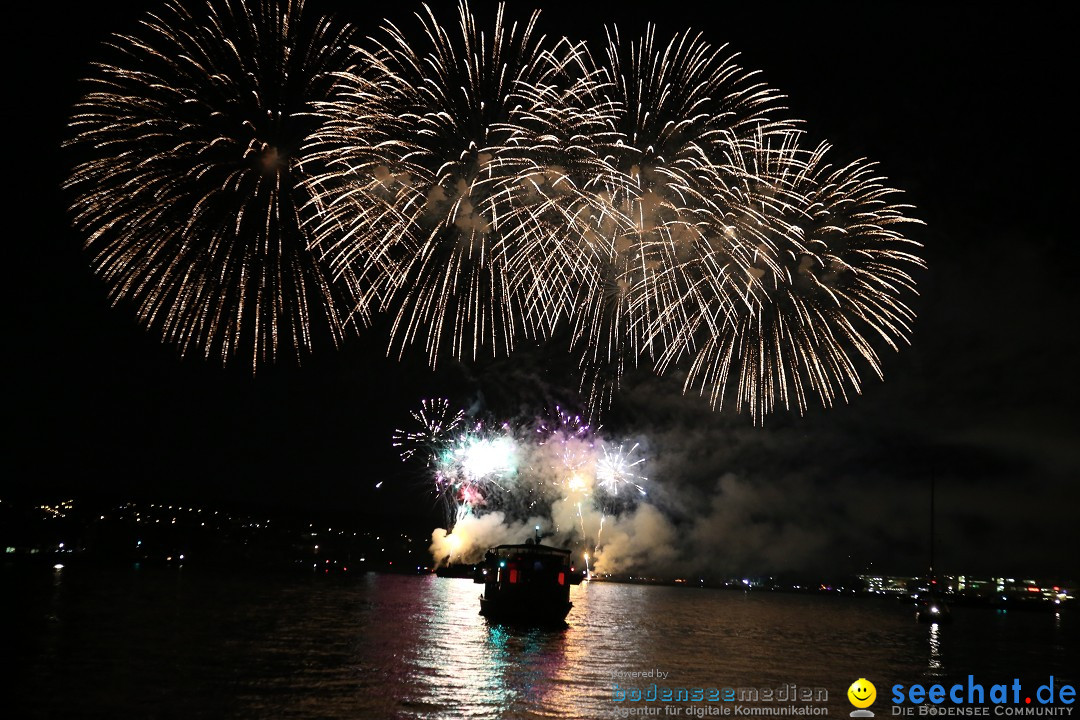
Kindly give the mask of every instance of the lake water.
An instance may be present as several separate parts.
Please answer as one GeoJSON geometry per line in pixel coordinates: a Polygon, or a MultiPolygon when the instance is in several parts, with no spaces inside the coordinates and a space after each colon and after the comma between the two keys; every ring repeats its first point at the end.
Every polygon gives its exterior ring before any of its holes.
{"type": "MultiPolygon", "coordinates": [[[[965,681],[970,672],[985,686],[1019,677],[1030,692],[1054,674],[1056,683],[1077,684],[1080,642],[1076,615],[957,608],[953,624],[939,628],[916,624],[911,609],[892,600],[595,583],[574,587],[567,629],[521,630],[492,625],[477,614],[480,587],[467,580],[373,574],[330,577],[201,574],[188,571],[103,571],[75,567],[53,572],[0,571],[5,603],[5,678],[10,684],[1,718],[608,718],[629,706],[613,702],[613,686],[721,687],[826,687],[828,717],[848,717],[847,687],[862,676],[877,684],[877,717],[889,716],[892,684],[965,681]],[[660,669],[667,679],[615,679],[612,673],[660,669]]],[[[711,703],[673,703],[681,718],[711,703]]]]}

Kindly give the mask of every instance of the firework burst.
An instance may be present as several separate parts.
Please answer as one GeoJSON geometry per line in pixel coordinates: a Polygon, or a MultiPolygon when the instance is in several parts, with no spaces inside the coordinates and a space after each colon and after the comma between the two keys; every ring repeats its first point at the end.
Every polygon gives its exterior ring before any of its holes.
{"type": "Polygon", "coordinates": [[[630,488],[643,497],[646,493],[644,486],[640,484],[648,479],[641,472],[641,467],[645,459],[635,455],[640,446],[637,442],[628,449],[623,445],[613,446],[603,445],[601,449],[603,454],[597,461],[596,478],[598,486],[611,496],[618,496],[623,488],[630,488]]]}
{"type": "Polygon", "coordinates": [[[474,422],[457,433],[446,437],[440,445],[433,447],[428,464],[433,473],[435,494],[444,505],[451,527],[466,514],[482,508],[493,509],[505,503],[517,484],[518,473],[519,449],[507,426],[490,429],[480,422],[474,422]]]}
{"type": "Polygon", "coordinates": [[[448,400],[441,398],[421,400],[421,409],[410,413],[413,423],[412,428],[396,430],[393,437],[393,447],[398,448],[402,461],[408,461],[419,454],[427,459],[433,458],[438,449],[448,442],[464,424],[464,413],[460,410],[454,411],[448,400]]]}
{"type": "Polygon", "coordinates": [[[311,182],[323,220],[314,229],[335,268],[363,265],[372,252],[384,253],[398,264],[385,289],[394,322],[391,342],[401,348],[422,341],[433,366],[441,353],[474,358],[485,345],[494,354],[510,352],[519,333],[536,336],[559,316],[553,300],[566,290],[540,291],[542,267],[525,261],[526,247],[535,246],[541,233],[560,233],[578,194],[542,145],[529,146],[557,122],[569,122],[563,113],[549,113],[546,102],[555,92],[552,78],[562,65],[535,30],[538,12],[519,22],[507,19],[505,5],[498,6],[492,25],[484,29],[464,3],[458,5],[458,27],[443,28],[430,6],[419,14],[421,42],[390,24],[364,53],[365,66],[342,75],[339,97],[324,106],[327,122],[313,146],[328,171],[311,182]],[[377,250],[362,249],[373,238],[377,250]],[[357,240],[347,244],[339,242],[343,235],[357,240]]]}
{"type": "Polygon", "coordinates": [[[141,322],[184,353],[194,351],[226,362],[240,354],[251,367],[275,361],[283,351],[299,356],[311,347],[314,329],[323,326],[336,344],[354,324],[351,283],[334,282],[314,255],[299,213],[308,198],[298,187],[304,176],[300,146],[316,125],[310,111],[312,102],[329,97],[333,82],[329,73],[351,63],[347,29],[329,20],[305,21],[302,0],[210,0],[196,14],[169,0],[160,13],[146,15],[132,34],[115,36],[109,44],[114,59],[95,65],[89,91],[77,104],[70,124],[76,135],[70,143],[85,160],[76,166],[65,186],[75,194],[71,209],[74,225],[85,234],[95,270],[106,282],[113,301],[132,300],[141,322]]]}
{"type": "Polygon", "coordinates": [[[738,236],[739,242],[718,242],[695,257],[692,264],[699,277],[687,321],[679,324],[685,343],[672,343],[660,368],[693,345],[686,386],[707,395],[715,407],[732,396],[737,410],[747,409],[757,422],[780,406],[805,411],[813,394],[826,406],[861,389],[860,361],[881,377],[881,361],[874,344],[883,343],[894,349],[908,337],[915,314],[907,304],[916,293],[911,271],[924,265],[914,250],[920,246],[901,233],[905,227],[918,222],[907,215],[911,207],[895,201],[899,193],[884,186],[872,163],[859,161],[837,168],[826,163],[827,145],[808,151],[799,148],[792,136],[774,146],[761,136],[740,146],[730,159],[733,191],[749,200],[743,206],[755,210],[739,216],[712,216],[714,237],[738,236]]]}
{"type": "Polygon", "coordinates": [[[608,186],[611,211],[594,231],[604,244],[606,261],[597,280],[580,298],[573,337],[585,348],[582,358],[584,388],[594,409],[608,404],[628,361],[655,360],[678,337],[677,328],[683,319],[679,299],[687,293],[687,282],[679,271],[702,237],[699,225],[703,209],[731,196],[723,192],[724,176],[708,171],[722,164],[733,140],[759,133],[779,132],[791,123],[772,119],[781,111],[780,96],[738,65],[736,56],[688,31],[662,43],[651,25],[640,39],[624,41],[616,27],[608,30],[604,64],[597,72],[596,93],[611,110],[612,157],[619,181],[608,186]]]}
{"type": "Polygon", "coordinates": [[[606,438],[579,416],[557,408],[551,415],[514,425],[510,423],[459,422],[460,413],[453,413],[445,401],[424,401],[421,410],[410,415],[419,429],[395,433],[395,446],[403,449],[403,458],[424,464],[424,478],[445,508],[447,527],[439,537],[445,540],[462,523],[474,533],[481,525],[491,530],[510,522],[515,533],[539,525],[562,542],[581,544],[595,555],[601,546],[605,520],[631,510],[646,496],[642,458],[637,443],[630,446],[606,438]],[[420,438],[406,443],[401,438],[420,438]]]}

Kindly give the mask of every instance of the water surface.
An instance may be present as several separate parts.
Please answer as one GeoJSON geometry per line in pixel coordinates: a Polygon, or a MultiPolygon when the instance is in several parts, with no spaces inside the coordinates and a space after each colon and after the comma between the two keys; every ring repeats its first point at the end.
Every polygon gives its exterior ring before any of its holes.
{"type": "Polygon", "coordinates": [[[938,628],[916,624],[911,611],[892,600],[595,583],[574,587],[567,629],[516,629],[490,624],[477,613],[480,587],[467,580],[373,574],[331,577],[203,574],[189,571],[66,569],[51,574],[4,571],[6,634],[6,677],[14,689],[6,698],[12,718],[613,718],[612,684],[647,686],[652,680],[613,680],[613,673],[660,669],[671,687],[774,687],[789,683],[829,690],[829,717],[846,717],[851,709],[844,692],[855,679],[866,676],[878,685],[878,717],[889,714],[890,685],[964,680],[970,672],[987,685],[1017,676],[1034,687],[1050,675],[1075,685],[1080,661],[1076,617],[1070,614],[1011,612],[958,608],[954,624],[938,628]]]}

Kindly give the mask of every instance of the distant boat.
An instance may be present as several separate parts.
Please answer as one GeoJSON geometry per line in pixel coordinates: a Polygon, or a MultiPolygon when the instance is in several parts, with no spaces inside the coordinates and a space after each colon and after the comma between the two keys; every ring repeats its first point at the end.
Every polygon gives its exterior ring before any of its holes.
{"type": "Polygon", "coordinates": [[[474,576],[475,570],[475,565],[459,564],[450,564],[438,567],[435,572],[438,577],[455,578],[470,578],[474,576]]]}
{"type": "Polygon", "coordinates": [[[476,566],[474,582],[485,586],[480,599],[480,614],[495,622],[536,625],[562,625],[573,604],[569,600],[570,586],[580,584],[583,574],[570,564],[570,550],[548,546],[530,540],[523,544],[507,544],[494,547],[488,550],[482,563],[476,566]]]}
{"type": "Polygon", "coordinates": [[[953,621],[951,612],[942,592],[940,591],[934,568],[935,532],[935,479],[931,474],[930,511],[930,553],[928,573],[928,592],[927,596],[919,598],[916,607],[916,620],[921,623],[945,623],[953,621]]]}
{"type": "Polygon", "coordinates": [[[946,623],[952,621],[951,612],[948,605],[941,596],[932,596],[927,598],[921,598],[918,602],[916,608],[916,619],[922,623],[946,623]]]}

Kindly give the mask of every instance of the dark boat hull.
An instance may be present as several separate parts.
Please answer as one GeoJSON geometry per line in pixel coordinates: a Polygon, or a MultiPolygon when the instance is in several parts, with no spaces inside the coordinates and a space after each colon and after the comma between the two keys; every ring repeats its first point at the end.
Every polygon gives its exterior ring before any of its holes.
{"type": "Polygon", "coordinates": [[[553,602],[549,599],[545,599],[534,602],[529,602],[518,599],[509,602],[505,600],[491,599],[480,596],[480,614],[492,621],[502,623],[536,625],[565,625],[565,620],[572,606],[572,602],[553,602]]]}

